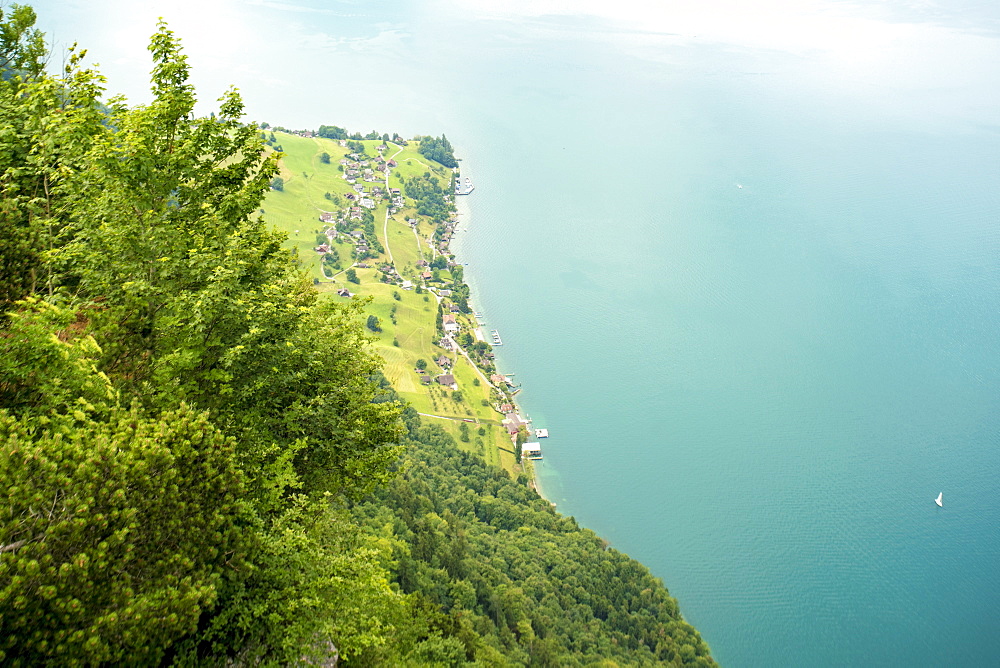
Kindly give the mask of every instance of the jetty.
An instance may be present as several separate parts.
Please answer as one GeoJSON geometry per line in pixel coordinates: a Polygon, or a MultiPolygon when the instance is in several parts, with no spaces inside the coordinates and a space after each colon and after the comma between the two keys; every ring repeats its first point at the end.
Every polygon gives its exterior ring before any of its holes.
{"type": "Polygon", "coordinates": [[[497,329],[491,330],[491,334],[493,341],[494,346],[504,345],[497,329]]]}
{"type": "Polygon", "coordinates": [[[535,434],[536,438],[547,438],[549,434],[547,429],[541,428],[535,430],[535,434]]]}
{"type": "Polygon", "coordinates": [[[456,180],[455,193],[457,195],[468,195],[476,188],[469,177],[465,177],[464,181],[460,180],[456,180]]]}

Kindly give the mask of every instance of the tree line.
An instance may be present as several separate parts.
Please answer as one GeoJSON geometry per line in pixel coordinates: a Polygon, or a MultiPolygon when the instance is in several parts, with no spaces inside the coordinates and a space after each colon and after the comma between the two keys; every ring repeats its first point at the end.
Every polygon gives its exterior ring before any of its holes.
{"type": "Polygon", "coordinates": [[[304,657],[347,656],[379,641],[384,619],[408,604],[385,580],[380,546],[343,519],[344,504],[387,480],[399,451],[398,404],[373,401],[380,390],[371,379],[380,366],[359,326],[360,308],[319,299],[284,248],[282,236],[262,224],[256,214],[275,169],[253,125],[241,122],[243,103],[233,90],[222,96],[217,115],[197,119],[186,60],[174,35],[162,24],[151,39],[153,101],[143,107],[101,106],[102,78],[74,52],[62,77],[44,75],[32,10],[16,7],[2,19],[7,76],[0,78],[0,116],[7,131],[0,138],[0,295],[3,311],[0,347],[0,486],[4,491],[0,551],[0,662],[29,665],[47,662],[298,662],[304,657]]]}
{"type": "MultiPolygon", "coordinates": [[[[451,436],[435,425],[424,424],[412,409],[405,409],[406,447],[399,468],[401,474],[353,508],[353,514],[372,535],[394,542],[393,577],[402,589],[443,612],[450,635],[443,635],[433,659],[449,665],[448,655],[477,660],[483,665],[586,666],[605,659],[632,666],[675,665],[714,665],[707,646],[695,629],[682,619],[676,602],[642,564],[611,548],[592,532],[554,511],[553,507],[527,486],[527,478],[513,479],[503,470],[489,466],[478,456],[458,450],[451,436]]],[[[357,659],[364,665],[378,665],[386,658],[376,648],[357,659]]]]}
{"type": "Polygon", "coordinates": [[[448,168],[456,168],[458,164],[453,152],[453,147],[444,134],[439,139],[431,136],[418,137],[420,144],[418,150],[422,155],[438,162],[448,168]]]}

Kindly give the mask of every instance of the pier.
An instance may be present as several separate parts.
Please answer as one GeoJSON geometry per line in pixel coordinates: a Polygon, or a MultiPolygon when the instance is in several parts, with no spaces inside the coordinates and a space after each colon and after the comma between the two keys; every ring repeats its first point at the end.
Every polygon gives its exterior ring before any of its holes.
{"type": "Polygon", "coordinates": [[[494,346],[504,345],[497,329],[491,330],[491,334],[493,341],[494,346]]]}

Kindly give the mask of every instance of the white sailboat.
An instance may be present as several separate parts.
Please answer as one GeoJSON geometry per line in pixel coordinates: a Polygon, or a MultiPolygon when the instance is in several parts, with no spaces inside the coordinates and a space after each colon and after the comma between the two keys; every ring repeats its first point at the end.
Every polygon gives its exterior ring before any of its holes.
{"type": "Polygon", "coordinates": [[[943,507],[943,503],[942,500],[943,496],[943,492],[942,492],[936,497],[935,502],[939,507],[943,507]]]}

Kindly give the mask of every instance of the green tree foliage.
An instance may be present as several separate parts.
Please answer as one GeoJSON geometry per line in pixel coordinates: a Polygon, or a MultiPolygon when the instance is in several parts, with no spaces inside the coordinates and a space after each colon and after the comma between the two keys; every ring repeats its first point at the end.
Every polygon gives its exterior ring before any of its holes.
{"type": "Polygon", "coordinates": [[[428,173],[420,176],[415,176],[407,180],[404,185],[406,196],[416,200],[419,215],[427,216],[437,223],[447,220],[453,209],[452,205],[444,199],[446,192],[439,184],[439,180],[428,173]]]}
{"type": "Polygon", "coordinates": [[[116,103],[105,111],[97,103],[101,80],[72,57],[66,76],[0,81],[0,112],[9,130],[0,135],[0,173],[5,221],[26,239],[24,259],[6,274],[7,301],[0,339],[0,470],[6,502],[0,534],[1,650],[26,663],[189,660],[211,662],[227,656],[282,663],[329,656],[335,646],[342,657],[384,641],[380,630],[408,604],[385,583],[381,545],[334,529],[336,507],[387,480],[397,453],[397,404],[377,399],[383,390],[372,380],[379,367],[358,324],[361,310],[318,298],[281,246],[282,238],[254,217],[275,172],[275,159],[265,157],[257,129],[241,122],[242,102],[233,91],[221,98],[218,115],[196,119],[186,61],[174,36],[162,25],[151,40],[153,102],[131,109],[116,103]]]}
{"type": "Polygon", "coordinates": [[[373,332],[381,332],[382,330],[379,318],[374,315],[369,315],[366,324],[367,328],[373,332]]]}
{"type": "Polygon", "coordinates": [[[348,139],[348,134],[345,129],[335,126],[331,126],[321,125],[317,133],[321,137],[336,140],[348,139]]]}
{"type": "Polygon", "coordinates": [[[424,156],[450,168],[454,168],[459,165],[455,159],[452,146],[443,134],[440,138],[436,138],[428,136],[419,138],[420,144],[418,151],[424,156]]]}
{"type": "Polygon", "coordinates": [[[42,73],[48,53],[43,34],[35,28],[36,14],[30,6],[13,4],[8,10],[0,9],[0,53],[0,75],[7,81],[16,78],[23,80],[31,80],[36,78],[42,73]]]}
{"type": "Polygon", "coordinates": [[[51,268],[43,259],[68,218],[65,204],[74,197],[65,183],[81,167],[95,130],[104,120],[97,101],[103,80],[95,73],[78,67],[81,55],[71,49],[62,82],[41,75],[47,52],[41,33],[33,27],[35,15],[30,7],[13,5],[8,9],[0,8],[0,122],[3,129],[3,150],[0,157],[0,308],[43,287],[51,291],[51,268]]]}
{"type": "Polygon", "coordinates": [[[353,510],[376,533],[391,527],[401,544],[395,550],[395,578],[405,592],[419,592],[451,616],[452,642],[459,640],[465,648],[465,660],[498,665],[578,666],[608,661],[631,666],[676,665],[709,666],[715,664],[698,632],[682,619],[676,602],[644,566],[608,546],[589,530],[581,529],[572,518],[563,517],[526,485],[485,464],[479,457],[457,450],[450,436],[434,425],[423,425],[412,409],[407,409],[408,440],[402,475],[353,510]]]}
{"type": "Polygon", "coordinates": [[[246,547],[233,512],[241,495],[241,479],[230,442],[201,415],[184,406],[151,419],[144,417],[138,408],[115,411],[104,421],[61,415],[38,434],[25,421],[0,415],[0,479],[6,492],[0,550],[4,550],[1,602],[4,612],[0,657],[36,664],[56,656],[64,663],[122,661],[157,662],[176,638],[195,630],[202,609],[213,607],[226,568],[242,568],[246,547]]]}
{"type": "Polygon", "coordinates": [[[356,284],[360,284],[360,280],[355,269],[353,267],[347,269],[345,273],[346,279],[348,281],[356,284]]]}
{"type": "Polygon", "coordinates": [[[274,176],[269,183],[270,188],[277,191],[283,191],[284,187],[284,179],[279,176],[274,176]]]}
{"type": "Polygon", "coordinates": [[[362,226],[365,233],[365,238],[370,247],[370,255],[374,257],[384,252],[384,248],[378,239],[375,228],[374,216],[371,210],[366,208],[363,212],[362,226]]]}
{"type": "Polygon", "coordinates": [[[320,162],[326,164],[330,164],[331,160],[329,153],[325,151],[321,153],[320,158],[320,162]]]}
{"type": "Polygon", "coordinates": [[[328,252],[324,254],[322,262],[324,267],[329,270],[336,271],[341,268],[341,260],[339,252],[336,248],[331,248],[328,252]]]}

